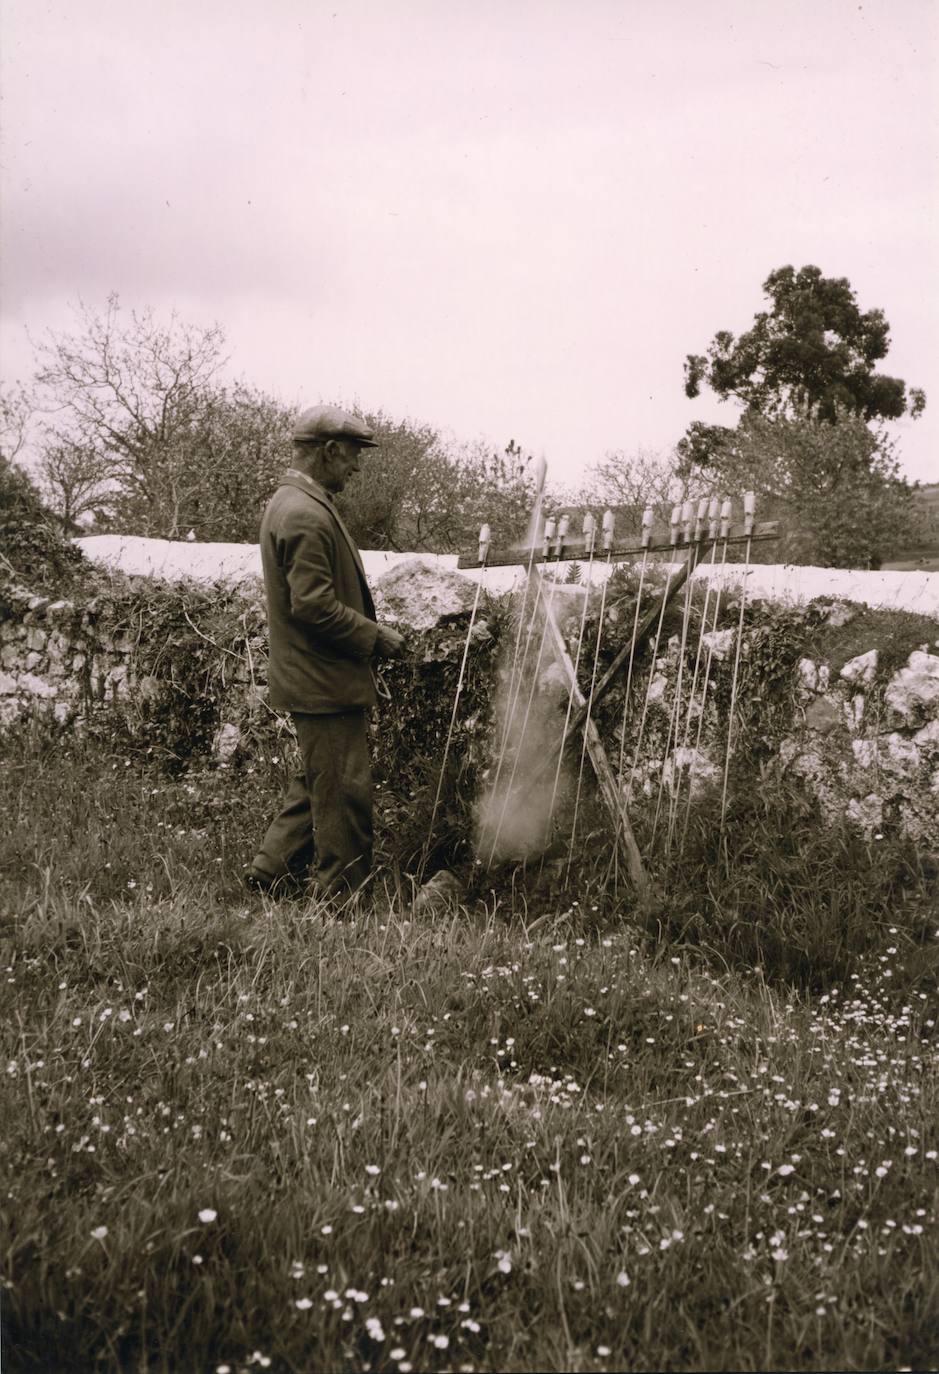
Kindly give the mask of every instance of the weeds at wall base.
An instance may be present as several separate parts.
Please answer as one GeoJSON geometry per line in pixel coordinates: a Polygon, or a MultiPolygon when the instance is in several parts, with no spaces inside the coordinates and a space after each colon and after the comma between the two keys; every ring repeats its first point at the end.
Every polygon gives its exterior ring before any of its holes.
{"type": "Polygon", "coordinates": [[[692,809],[685,846],[670,862],[659,853],[667,896],[646,925],[653,939],[687,950],[697,950],[720,967],[759,971],[768,982],[821,993],[860,975],[871,957],[890,943],[900,947],[898,957],[889,959],[898,995],[915,987],[931,962],[922,953],[934,943],[939,890],[939,865],[900,834],[885,834],[868,841],[846,822],[825,821],[816,800],[799,784],[766,771],[759,787],[739,771],[732,775],[725,824],[720,826],[717,798],[692,809]]]}
{"type": "MultiPolygon", "coordinates": [[[[669,855],[641,813],[636,831],[660,899],[649,913],[640,913],[611,839],[608,817],[594,798],[585,802],[576,841],[560,830],[545,852],[526,862],[489,862],[473,852],[464,764],[455,760],[442,789],[433,839],[427,827],[437,779],[431,761],[416,759],[408,796],[379,784],[376,797],[379,882],[395,902],[407,904],[423,877],[445,867],[457,872],[472,908],[522,914],[530,921],[565,913],[588,931],[625,922],[646,930],[653,949],[665,943],[700,953],[718,968],[760,969],[766,981],[820,991],[851,979],[892,927],[903,948],[896,984],[927,975],[931,965],[922,952],[932,938],[939,897],[937,862],[899,834],[888,832],[868,842],[849,825],[826,822],[806,788],[766,771],[758,788],[748,770],[732,771],[726,822],[721,830],[716,796],[691,809],[684,846],[669,855]]],[[[256,762],[209,766],[187,773],[167,773],[165,756],[111,754],[109,772],[140,781],[142,799],[130,803],[145,827],[146,795],[159,796],[166,815],[198,821],[186,834],[204,837],[208,858],[216,844],[228,895],[239,890],[240,876],[293,768],[290,740],[281,738],[253,756],[256,762]],[[233,806],[254,823],[242,829],[237,850],[224,835],[226,814],[233,806]]],[[[64,728],[33,722],[21,739],[11,775],[62,766],[98,777],[103,736],[75,740],[64,728]]],[[[107,859],[99,840],[87,853],[101,860],[87,879],[95,896],[122,895],[123,873],[133,874],[138,853],[107,859]]],[[[154,891],[172,890],[172,845],[162,857],[154,891]]],[[[169,820],[149,842],[172,840],[169,820]]]]}

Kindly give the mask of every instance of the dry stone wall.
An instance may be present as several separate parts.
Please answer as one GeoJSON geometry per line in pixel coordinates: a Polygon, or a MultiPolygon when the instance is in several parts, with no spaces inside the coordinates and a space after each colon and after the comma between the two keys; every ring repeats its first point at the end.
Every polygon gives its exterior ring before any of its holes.
{"type": "MultiPolygon", "coordinates": [[[[801,660],[793,687],[791,725],[778,741],[778,766],[806,781],[829,816],[847,816],[872,840],[892,829],[909,834],[929,849],[939,851],[939,636],[913,650],[900,666],[883,667],[877,649],[863,650],[834,671],[819,653],[801,660]]],[[[130,730],[149,716],[172,687],[172,671],[153,672],[153,655],[140,652],[149,632],[145,604],[135,622],[126,609],[134,600],[124,584],[124,616],[115,617],[113,600],[105,589],[83,600],[40,596],[8,583],[0,602],[0,727],[13,728],[39,716],[81,726],[100,714],[115,710],[130,730]]],[[[221,683],[210,740],[216,759],[232,760],[250,739],[251,723],[274,716],[266,704],[266,645],[258,586],[237,591],[242,608],[238,641],[216,643],[190,619],[189,642],[199,644],[221,683]]],[[[428,658],[461,653],[463,631],[439,635],[440,627],[463,625],[476,590],[456,573],[417,563],[411,573],[400,565],[376,583],[376,598],[382,615],[407,628],[428,658]]],[[[639,785],[652,795],[664,770],[665,781],[691,773],[702,799],[719,783],[722,762],[715,747],[706,747],[693,760],[675,749],[661,758],[652,748],[638,770],[639,785]]],[[[650,695],[650,712],[667,711],[676,661],[673,644],[657,659],[650,695]]],[[[717,664],[733,659],[735,630],[718,630],[706,644],[717,664]]],[[[831,621],[833,628],[855,614],[850,605],[839,612],[836,604],[831,621]]],[[[486,639],[485,622],[477,625],[477,643],[486,639]]],[[[553,670],[546,664],[546,689],[553,670]]]]}
{"type": "MultiPolygon", "coordinates": [[[[213,739],[213,752],[222,761],[230,761],[241,747],[246,728],[260,716],[274,715],[267,705],[267,647],[262,588],[258,581],[215,587],[159,583],[150,578],[130,579],[119,577],[111,584],[103,577],[98,592],[83,599],[46,597],[14,583],[4,583],[0,597],[0,728],[40,717],[81,726],[106,712],[115,713],[132,732],[174,689],[174,656],[180,652],[180,641],[164,623],[155,628],[152,615],[162,588],[165,607],[176,601],[175,620],[189,649],[195,639],[217,673],[212,686],[220,722],[213,739]],[[226,610],[227,624],[221,634],[212,622],[213,601],[226,610]],[[165,651],[154,656],[152,638],[166,637],[165,651]]],[[[474,584],[449,569],[429,569],[425,560],[417,559],[377,577],[373,587],[379,618],[408,632],[419,644],[421,637],[443,625],[464,619],[475,599],[474,584]]],[[[440,636],[420,650],[437,657],[457,652],[456,640],[440,636]]],[[[476,641],[485,639],[485,624],[477,622],[476,641]]]]}
{"type": "Polygon", "coordinates": [[[127,637],[100,633],[93,599],[83,605],[71,600],[34,595],[21,587],[7,586],[4,598],[6,615],[0,624],[0,725],[7,726],[31,714],[48,714],[61,723],[87,713],[95,704],[127,699],[132,680],[131,645],[127,637]]]}
{"type": "Polygon", "coordinates": [[[780,757],[790,770],[807,781],[829,815],[846,814],[870,839],[880,839],[888,827],[907,834],[932,850],[939,850],[939,642],[912,651],[903,667],[885,675],[879,673],[878,650],[869,650],[848,660],[834,676],[825,662],[807,658],[799,663],[798,717],[794,730],[780,745],[780,757]]]}
{"type": "MultiPolygon", "coordinates": [[[[103,581],[94,593],[83,597],[59,598],[35,594],[17,584],[4,584],[0,598],[0,730],[43,719],[80,729],[97,719],[117,722],[132,736],[160,703],[174,694],[174,644],[166,643],[162,656],[147,637],[153,631],[152,612],[161,592],[148,582],[144,594],[126,579],[109,586],[103,581]],[[154,672],[154,659],[163,661],[154,672]]],[[[244,598],[248,612],[238,646],[212,644],[203,636],[208,654],[224,662],[225,710],[240,718],[250,707],[257,709],[265,694],[266,641],[263,635],[263,611],[258,599],[244,598]]],[[[191,619],[187,627],[185,603],[174,589],[162,589],[162,600],[170,606],[176,596],[175,614],[188,635],[201,634],[191,619]]],[[[211,597],[200,591],[205,603],[211,604],[211,597]]]]}

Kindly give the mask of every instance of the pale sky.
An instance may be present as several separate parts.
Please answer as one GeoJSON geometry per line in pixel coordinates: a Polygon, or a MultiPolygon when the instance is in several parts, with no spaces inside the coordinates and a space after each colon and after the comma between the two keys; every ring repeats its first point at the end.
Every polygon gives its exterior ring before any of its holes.
{"type": "Polygon", "coordinates": [[[77,298],[99,307],[113,289],[125,307],[148,306],[225,327],[234,374],[297,404],[343,399],[502,446],[511,438],[547,458],[552,479],[571,482],[609,449],[671,449],[693,418],[735,423],[736,407],[683,397],[682,361],[723,327],[741,333],[764,303],[759,287],[771,270],[788,263],[850,278],[862,309],[882,307],[891,325],[892,348],[881,369],[927,391],[926,415],[895,427],[905,472],[922,480],[939,480],[939,119],[939,5],[929,0],[437,0],[0,0],[2,155],[0,369],[7,380],[30,373],[29,333],[63,327],[77,298]]]}

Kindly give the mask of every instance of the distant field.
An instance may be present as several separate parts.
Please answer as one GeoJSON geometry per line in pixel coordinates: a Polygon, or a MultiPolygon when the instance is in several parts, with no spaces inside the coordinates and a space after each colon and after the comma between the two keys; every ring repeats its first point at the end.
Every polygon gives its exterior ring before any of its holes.
{"type": "Polygon", "coordinates": [[[925,514],[929,529],[929,535],[925,541],[897,548],[888,560],[883,561],[882,568],[890,570],[917,570],[930,571],[939,569],[939,483],[933,483],[919,488],[916,493],[918,507],[925,514]]]}

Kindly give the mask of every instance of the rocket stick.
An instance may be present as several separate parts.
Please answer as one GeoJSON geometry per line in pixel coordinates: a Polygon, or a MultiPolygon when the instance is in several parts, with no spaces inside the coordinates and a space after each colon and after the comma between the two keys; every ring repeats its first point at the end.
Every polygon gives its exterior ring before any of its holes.
{"type": "Polygon", "coordinates": [[[740,609],[732,684],[728,731],[727,749],[723,779],[720,826],[723,835],[726,813],[729,772],[733,741],[734,725],[739,669],[742,645],[747,585],[751,552],[751,541],[755,511],[755,493],[751,491],[744,494],[744,520],[747,539],[743,577],[741,582],[740,609]]]}

